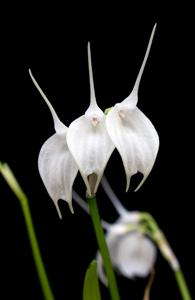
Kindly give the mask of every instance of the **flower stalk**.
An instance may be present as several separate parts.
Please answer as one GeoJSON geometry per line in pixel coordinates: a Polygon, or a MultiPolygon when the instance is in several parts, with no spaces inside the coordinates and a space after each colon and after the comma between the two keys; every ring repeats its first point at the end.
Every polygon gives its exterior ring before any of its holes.
{"type": "Polygon", "coordinates": [[[104,265],[108,281],[108,286],[112,300],[120,300],[120,298],[116,281],[115,275],[113,269],[112,264],[107,246],[105,241],[104,234],[101,224],[97,203],[96,201],[96,197],[94,196],[95,197],[88,198],[89,208],[90,214],[92,221],[97,240],[99,248],[100,251],[104,262],[104,265]]]}
{"type": "Polygon", "coordinates": [[[169,264],[171,268],[174,273],[178,288],[180,292],[180,294],[183,300],[192,300],[189,290],[184,276],[179,263],[165,236],[154,219],[150,214],[146,213],[141,213],[140,216],[140,221],[142,222],[146,222],[148,226],[148,229],[147,234],[154,240],[162,254],[169,264]]]}
{"type": "Polygon", "coordinates": [[[192,300],[191,296],[186,283],[185,278],[181,269],[180,268],[174,272],[178,287],[183,300],[192,300]]]}

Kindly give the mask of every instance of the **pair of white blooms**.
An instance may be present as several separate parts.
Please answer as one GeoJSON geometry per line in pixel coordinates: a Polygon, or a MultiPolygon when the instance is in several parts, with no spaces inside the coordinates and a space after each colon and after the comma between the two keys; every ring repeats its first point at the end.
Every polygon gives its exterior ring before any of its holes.
{"type": "Polygon", "coordinates": [[[68,128],[60,121],[52,106],[29,70],[32,80],[44,99],[48,106],[52,115],[56,133],[47,140],[43,145],[40,152],[38,161],[39,171],[44,184],[56,207],[60,217],[61,215],[58,205],[58,200],[62,199],[68,202],[70,208],[73,212],[72,203],[72,188],[78,169],[86,185],[88,197],[93,196],[96,192],[108,161],[113,151],[116,147],[121,156],[125,171],[127,180],[126,191],[128,190],[130,183],[131,176],[135,174],[139,171],[143,174],[143,178],[136,190],[140,187],[147,177],[151,170],[155,161],[159,146],[159,140],[158,135],[154,127],[150,121],[137,107],[139,85],[142,75],[150,50],[156,26],[155,24],[152,32],[144,59],[132,91],[126,99],[120,103],[115,104],[106,115],[98,106],[96,101],[95,94],[92,71],[90,48],[88,43],[88,57],[90,88],[90,104],[85,114],[73,121],[68,128]]]}

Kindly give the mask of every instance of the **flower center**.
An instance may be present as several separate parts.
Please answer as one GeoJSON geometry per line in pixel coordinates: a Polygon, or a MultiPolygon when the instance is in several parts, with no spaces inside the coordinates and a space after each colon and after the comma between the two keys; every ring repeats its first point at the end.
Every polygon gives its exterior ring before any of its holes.
{"type": "Polygon", "coordinates": [[[95,196],[95,191],[94,193],[95,189],[95,188],[97,180],[97,175],[95,173],[91,173],[93,174],[88,175],[88,180],[91,192],[91,196],[95,196]]]}
{"type": "Polygon", "coordinates": [[[91,122],[94,127],[96,127],[99,123],[100,122],[98,117],[95,113],[91,118],[91,122]]]}

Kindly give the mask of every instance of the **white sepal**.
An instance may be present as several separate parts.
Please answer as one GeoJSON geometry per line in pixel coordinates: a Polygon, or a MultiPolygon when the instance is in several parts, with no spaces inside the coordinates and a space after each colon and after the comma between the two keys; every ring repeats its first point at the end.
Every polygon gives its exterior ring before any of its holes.
{"type": "Polygon", "coordinates": [[[35,86],[43,98],[47,105],[50,111],[53,118],[54,126],[56,132],[59,133],[66,133],[67,131],[67,127],[61,122],[56,113],[53,107],[49,101],[46,96],[43,92],[39,85],[35,79],[30,69],[29,70],[29,74],[35,86]]]}
{"type": "Polygon", "coordinates": [[[105,116],[101,109],[98,106],[96,102],[95,95],[92,72],[91,61],[90,48],[88,43],[88,62],[89,66],[90,88],[90,92],[91,96],[90,101],[90,105],[85,114],[74,121],[70,124],[67,135],[67,140],[68,146],[74,158],[77,163],[79,170],[86,185],[88,195],[90,196],[96,193],[99,184],[105,168],[110,156],[114,149],[114,146],[107,132],[105,124],[105,116]],[[93,177],[93,184],[90,184],[90,177],[93,177]]]}
{"type": "Polygon", "coordinates": [[[114,144],[119,152],[121,156],[126,174],[127,182],[126,190],[128,190],[130,183],[131,176],[135,174],[139,171],[144,175],[142,182],[138,186],[139,188],[149,174],[154,164],[158,150],[159,146],[159,140],[158,135],[154,127],[148,118],[136,107],[133,111],[129,111],[122,119],[119,114],[116,106],[108,113],[106,123],[108,132],[114,144]]]}
{"type": "Polygon", "coordinates": [[[152,44],[153,39],[155,32],[157,24],[155,24],[152,31],[148,44],[144,58],[140,69],[138,74],[133,88],[130,94],[122,103],[131,109],[132,109],[137,105],[138,99],[138,92],[140,83],[143,73],[145,67],[150,51],[152,44]]]}
{"type": "Polygon", "coordinates": [[[72,203],[72,186],[78,171],[78,168],[68,148],[66,141],[66,134],[58,134],[56,133],[47,140],[43,145],[40,152],[38,160],[38,166],[41,177],[46,188],[55,205],[58,212],[60,218],[62,217],[58,205],[58,199],[66,200],[70,208],[71,212],[73,212],[72,203]]]}

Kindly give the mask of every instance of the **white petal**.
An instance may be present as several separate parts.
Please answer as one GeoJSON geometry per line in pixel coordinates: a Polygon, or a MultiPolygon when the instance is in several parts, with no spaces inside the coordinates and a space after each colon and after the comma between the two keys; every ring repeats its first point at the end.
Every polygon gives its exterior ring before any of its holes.
{"type": "Polygon", "coordinates": [[[151,170],[154,164],[158,150],[159,146],[159,140],[158,135],[154,127],[148,118],[137,108],[131,111],[125,111],[125,117],[121,118],[116,105],[108,114],[106,120],[106,124],[108,132],[113,142],[120,154],[122,159],[126,174],[127,180],[127,186],[126,190],[128,190],[130,184],[130,180],[131,176],[135,174],[139,171],[144,175],[144,179],[142,181],[139,186],[140,187],[143,182],[147,177],[151,170]]]}
{"type": "Polygon", "coordinates": [[[39,155],[38,164],[40,174],[45,186],[57,209],[58,213],[61,219],[61,214],[58,205],[58,200],[62,199],[68,202],[71,211],[73,211],[72,206],[72,186],[78,171],[77,166],[68,148],[66,141],[66,134],[54,134],[44,143],[42,147],[39,155]]]}
{"type": "Polygon", "coordinates": [[[84,181],[86,185],[88,194],[90,196],[96,192],[103,173],[110,156],[114,149],[114,146],[107,132],[105,125],[105,116],[101,109],[98,106],[96,102],[95,95],[92,73],[91,62],[90,49],[88,44],[88,59],[89,65],[90,85],[91,97],[90,101],[90,105],[85,114],[77,119],[71,123],[68,130],[67,139],[68,146],[78,166],[84,181]],[[89,179],[90,174],[94,177],[94,173],[96,176],[94,187],[90,186],[89,179]]]}
{"type": "Polygon", "coordinates": [[[128,278],[141,277],[146,277],[152,271],[156,258],[156,249],[153,243],[149,239],[138,232],[133,232],[122,235],[115,234],[114,232],[110,232],[106,238],[111,257],[112,262],[115,268],[124,276],[128,278]]]}
{"type": "Polygon", "coordinates": [[[145,176],[136,190],[141,186],[149,174],[155,161],[159,146],[159,140],[158,135],[154,127],[150,121],[136,106],[138,98],[138,92],[140,80],[148,57],[152,42],[156,26],[155,24],[150,38],[145,56],[133,89],[130,95],[125,100],[120,103],[115,105],[114,108],[109,111],[106,120],[106,124],[107,130],[113,142],[120,154],[122,159],[126,174],[127,180],[127,184],[126,191],[129,188],[131,176],[135,174],[139,171],[145,176]]]}

